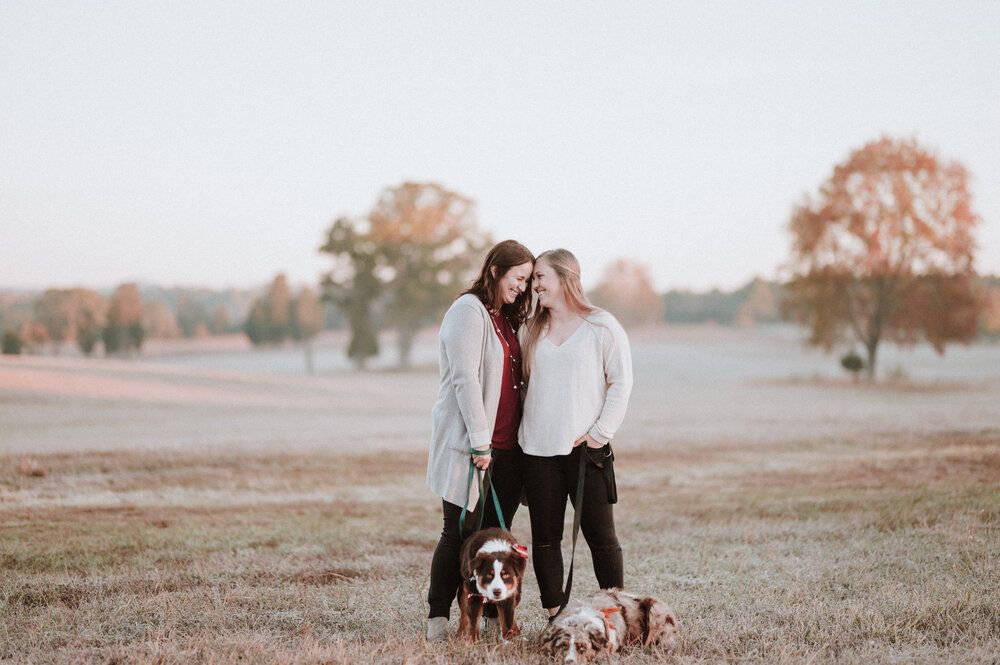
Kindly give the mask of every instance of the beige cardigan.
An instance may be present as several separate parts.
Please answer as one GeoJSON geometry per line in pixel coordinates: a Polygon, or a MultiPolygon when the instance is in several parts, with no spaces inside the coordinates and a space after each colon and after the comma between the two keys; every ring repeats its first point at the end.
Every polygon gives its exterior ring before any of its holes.
{"type": "Polygon", "coordinates": [[[473,481],[471,495],[467,497],[468,475],[471,459],[470,448],[484,450],[490,447],[499,403],[503,373],[504,351],[487,309],[475,295],[466,294],[459,297],[445,314],[439,332],[440,385],[437,400],[432,410],[432,432],[428,458],[427,483],[431,490],[450,503],[461,506],[468,500],[470,507],[474,507],[479,497],[478,485],[473,481]]]}

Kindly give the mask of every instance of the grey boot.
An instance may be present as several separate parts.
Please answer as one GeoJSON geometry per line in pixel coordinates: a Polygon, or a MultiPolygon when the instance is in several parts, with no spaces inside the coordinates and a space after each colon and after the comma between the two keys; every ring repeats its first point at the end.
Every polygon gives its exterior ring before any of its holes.
{"type": "Polygon", "coordinates": [[[440,642],[447,641],[449,637],[448,624],[448,619],[445,617],[433,617],[428,620],[426,638],[427,642],[440,642]]]}

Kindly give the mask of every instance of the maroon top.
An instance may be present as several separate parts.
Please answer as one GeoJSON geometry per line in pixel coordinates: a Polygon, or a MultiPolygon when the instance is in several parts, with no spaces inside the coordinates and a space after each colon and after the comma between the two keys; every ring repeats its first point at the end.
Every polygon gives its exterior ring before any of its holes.
{"type": "Polygon", "coordinates": [[[518,431],[522,415],[520,393],[522,377],[520,348],[517,336],[507,318],[502,315],[492,316],[494,328],[500,338],[504,351],[504,366],[500,397],[492,441],[493,448],[508,450],[515,447],[518,442],[518,431]]]}

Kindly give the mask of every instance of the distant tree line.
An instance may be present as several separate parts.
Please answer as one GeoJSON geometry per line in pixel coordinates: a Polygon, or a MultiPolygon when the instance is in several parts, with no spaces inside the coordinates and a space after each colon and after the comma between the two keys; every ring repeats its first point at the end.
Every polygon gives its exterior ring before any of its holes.
{"type": "Polygon", "coordinates": [[[194,289],[170,289],[126,283],[109,292],[102,293],[89,288],[49,289],[42,292],[0,292],[0,324],[4,353],[40,353],[46,351],[57,355],[66,345],[72,345],[88,356],[100,351],[107,355],[133,355],[139,353],[145,340],[203,336],[239,332],[252,295],[250,291],[194,289]]]}
{"type": "Polygon", "coordinates": [[[57,355],[65,343],[74,343],[84,355],[91,355],[100,342],[107,355],[126,355],[137,353],[146,337],[145,310],[136,284],[121,284],[107,297],[93,290],[84,288],[48,289],[32,302],[30,316],[25,317],[19,328],[6,328],[4,334],[5,353],[14,348],[35,351],[48,347],[57,355]]]}
{"type": "Polygon", "coordinates": [[[755,278],[744,286],[729,292],[713,289],[707,292],[698,292],[683,290],[671,290],[662,296],[666,322],[677,324],[699,324],[710,323],[727,326],[735,325],[744,326],[759,323],[773,323],[782,320],[780,307],[783,297],[783,286],[776,282],[755,278]]]}
{"type": "MultiPolygon", "coordinates": [[[[884,137],[850,153],[818,191],[795,208],[788,226],[792,241],[791,256],[780,283],[757,278],[735,291],[656,293],[646,266],[621,258],[607,266],[598,285],[589,295],[594,303],[614,313],[625,325],[686,324],[746,325],[791,320],[809,328],[811,342],[830,350],[839,345],[850,350],[844,368],[860,372],[855,345],[866,351],[860,365],[873,376],[878,345],[884,340],[903,345],[927,342],[940,352],[950,342],[967,342],[977,336],[1000,337],[1000,278],[977,275],[973,269],[974,230],[981,220],[973,211],[963,166],[942,160],[913,140],[899,141],[884,137]]],[[[407,366],[417,330],[437,324],[448,305],[471,281],[483,253],[494,240],[478,227],[473,200],[433,183],[406,182],[383,190],[367,215],[337,218],[319,251],[330,256],[333,268],[322,276],[319,294],[308,288],[292,295],[284,275],[277,276],[265,294],[243,299],[243,313],[236,318],[209,292],[175,292],[144,300],[134,284],[122,285],[108,297],[86,289],[49,289],[26,305],[22,294],[0,293],[0,321],[5,352],[36,351],[50,343],[55,352],[68,340],[88,355],[101,343],[106,353],[135,354],[147,337],[194,336],[242,329],[256,346],[294,341],[303,344],[311,364],[311,340],[321,329],[346,325],[352,335],[346,352],[360,368],[379,351],[379,332],[396,330],[401,364],[407,366]]]]}
{"type": "MultiPolygon", "coordinates": [[[[287,295],[287,280],[279,274],[262,296],[250,290],[168,289],[153,286],[139,287],[142,304],[142,334],[134,326],[131,333],[106,333],[117,354],[138,352],[143,340],[198,337],[245,332],[254,343],[262,346],[290,341],[302,344],[311,356],[313,338],[308,334],[318,326],[315,311],[310,324],[292,323],[312,309],[310,294],[287,295]],[[273,301],[285,300],[290,308],[294,305],[301,313],[289,314],[284,333],[271,315],[277,308],[273,301]]],[[[784,284],[756,278],[736,290],[671,290],[662,294],[655,292],[646,266],[621,258],[607,266],[597,287],[588,294],[592,302],[613,312],[626,326],[710,324],[725,326],[745,326],[783,321],[784,284]]],[[[103,348],[112,294],[104,295],[90,289],[49,289],[42,293],[0,291],[0,324],[4,353],[43,352],[58,353],[63,344],[73,344],[87,356],[103,348]]],[[[1000,340],[1000,276],[979,276],[974,284],[984,303],[977,326],[980,337],[1000,340]]],[[[323,306],[322,298],[312,293],[319,303],[322,320],[319,330],[337,329],[348,326],[348,318],[334,307],[323,306]]],[[[370,303],[371,321],[388,321],[384,295],[370,303]]],[[[369,341],[377,354],[376,327],[369,322],[369,341]]],[[[122,317],[124,307],[119,305],[115,317],[122,317]]]]}
{"type": "Polygon", "coordinates": [[[244,327],[247,336],[254,345],[278,345],[290,340],[302,345],[305,351],[307,371],[312,373],[314,364],[312,342],[314,337],[325,327],[326,317],[323,305],[317,293],[311,288],[303,287],[293,297],[284,274],[279,274],[273,281],[265,294],[254,301],[244,327]]]}

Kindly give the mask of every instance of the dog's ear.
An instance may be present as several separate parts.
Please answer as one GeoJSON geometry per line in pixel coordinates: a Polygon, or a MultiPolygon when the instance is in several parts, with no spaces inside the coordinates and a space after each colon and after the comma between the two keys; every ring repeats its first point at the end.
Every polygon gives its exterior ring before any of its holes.
{"type": "Polygon", "coordinates": [[[676,630],[676,620],[671,610],[667,604],[655,598],[645,597],[640,600],[639,607],[643,617],[644,626],[643,645],[658,644],[664,635],[676,630]]]}
{"type": "Polygon", "coordinates": [[[526,565],[527,561],[526,557],[521,556],[516,553],[510,557],[511,566],[512,566],[516,572],[518,577],[523,577],[526,569],[526,565]]]}
{"type": "Polygon", "coordinates": [[[564,630],[554,624],[550,624],[545,630],[541,637],[542,643],[540,647],[540,652],[545,655],[553,656],[557,654],[562,646],[568,646],[568,640],[564,630]]]}
{"type": "Polygon", "coordinates": [[[541,637],[538,639],[542,642],[537,649],[547,656],[551,656],[555,655],[556,641],[559,637],[551,623],[549,624],[542,633],[541,637]]]}
{"type": "Polygon", "coordinates": [[[639,604],[639,609],[642,617],[643,631],[643,645],[646,646],[654,642],[656,633],[653,621],[656,620],[651,616],[657,601],[651,597],[645,597],[640,599],[639,604]]]}
{"type": "Polygon", "coordinates": [[[591,626],[588,631],[588,636],[594,649],[599,652],[607,649],[609,645],[609,640],[604,630],[602,630],[595,626],[591,626]]]}
{"type": "Polygon", "coordinates": [[[477,575],[480,568],[485,561],[485,555],[480,554],[468,561],[468,570],[466,574],[466,577],[471,580],[477,575]]]}

